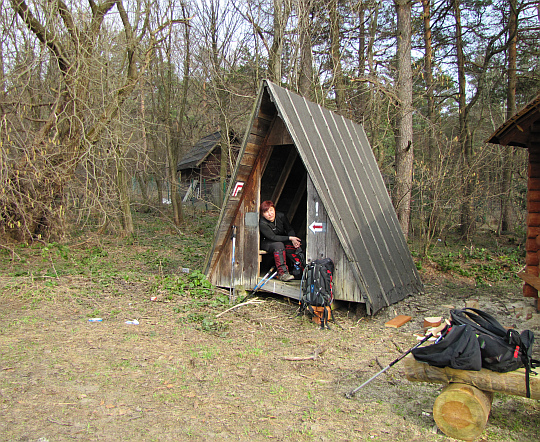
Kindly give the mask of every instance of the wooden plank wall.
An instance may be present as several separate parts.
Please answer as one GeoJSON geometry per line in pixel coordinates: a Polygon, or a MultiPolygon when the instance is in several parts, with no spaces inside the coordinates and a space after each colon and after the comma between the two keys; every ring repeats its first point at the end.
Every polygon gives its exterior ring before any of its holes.
{"type": "MultiPolygon", "coordinates": [[[[527,203],[527,229],[526,252],[526,264],[525,271],[531,275],[539,277],[540,250],[540,137],[531,132],[532,141],[529,144],[528,186],[527,203]]],[[[537,309],[540,309],[540,301],[538,298],[538,290],[526,282],[523,287],[523,296],[528,297],[537,298],[537,309]]]]}
{"type": "Polygon", "coordinates": [[[263,162],[269,154],[265,140],[271,128],[274,115],[270,113],[264,112],[262,105],[258,115],[254,120],[243,151],[237,165],[236,174],[233,178],[234,182],[244,182],[244,187],[241,193],[235,197],[229,195],[227,199],[223,217],[216,236],[218,244],[214,250],[213,264],[209,273],[209,278],[213,285],[224,287],[231,287],[232,242],[231,238],[233,225],[237,225],[237,234],[234,279],[234,286],[242,285],[245,289],[252,289],[258,280],[258,250],[259,246],[258,225],[246,225],[246,214],[258,212],[260,179],[263,162]]]}
{"type": "Polygon", "coordinates": [[[339,240],[337,234],[328,217],[327,213],[310,177],[308,175],[307,180],[307,190],[308,194],[307,203],[307,230],[306,241],[307,245],[306,252],[306,259],[308,262],[316,259],[327,257],[333,260],[335,267],[333,278],[333,285],[335,298],[343,301],[364,302],[359,286],[356,281],[347,257],[339,240]],[[315,233],[308,227],[314,222],[325,224],[325,232],[315,233]]]}

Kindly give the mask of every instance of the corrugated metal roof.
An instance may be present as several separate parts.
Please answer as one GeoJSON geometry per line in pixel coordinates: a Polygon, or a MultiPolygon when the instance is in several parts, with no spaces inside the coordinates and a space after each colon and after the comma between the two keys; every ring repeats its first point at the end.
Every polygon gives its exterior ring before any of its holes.
{"type": "Polygon", "coordinates": [[[358,283],[365,293],[368,303],[373,311],[396,302],[408,295],[422,291],[422,284],[399,224],[397,217],[365,133],[361,126],[287,90],[267,82],[268,89],[280,116],[288,129],[326,209],[347,256],[353,267],[358,283]]]}
{"type": "Polygon", "coordinates": [[[220,141],[222,132],[218,131],[199,140],[182,158],[177,167],[177,171],[198,167],[201,163],[220,141]]]}

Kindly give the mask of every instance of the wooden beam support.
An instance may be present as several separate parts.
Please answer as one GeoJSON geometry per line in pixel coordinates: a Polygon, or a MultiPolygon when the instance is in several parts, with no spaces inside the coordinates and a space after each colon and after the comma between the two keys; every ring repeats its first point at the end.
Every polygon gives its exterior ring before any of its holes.
{"type": "Polygon", "coordinates": [[[535,289],[540,290],[540,277],[539,277],[527,272],[521,272],[516,274],[519,277],[528,284],[535,288],[535,289]]]}

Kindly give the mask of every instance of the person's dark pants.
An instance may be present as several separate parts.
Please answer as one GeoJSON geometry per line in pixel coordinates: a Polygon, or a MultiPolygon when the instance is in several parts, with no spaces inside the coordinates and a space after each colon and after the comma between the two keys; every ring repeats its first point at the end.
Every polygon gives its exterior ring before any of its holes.
{"type": "MultiPolygon", "coordinates": [[[[298,249],[294,248],[291,241],[281,242],[261,241],[261,248],[269,253],[274,255],[274,259],[278,275],[281,275],[289,272],[287,262],[292,263],[294,266],[298,261],[298,249]]],[[[302,266],[301,270],[303,270],[302,266]]]]}
{"type": "Polygon", "coordinates": [[[279,276],[288,273],[288,268],[286,262],[285,244],[283,242],[279,242],[261,241],[261,248],[274,256],[275,265],[279,276]]]}

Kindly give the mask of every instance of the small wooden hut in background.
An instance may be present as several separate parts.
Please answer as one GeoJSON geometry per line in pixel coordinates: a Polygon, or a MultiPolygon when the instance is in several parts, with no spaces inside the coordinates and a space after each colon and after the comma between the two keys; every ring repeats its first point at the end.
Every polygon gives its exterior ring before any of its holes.
{"type": "MultiPolygon", "coordinates": [[[[213,245],[207,258],[206,273],[214,285],[228,288],[240,286],[248,290],[254,287],[266,271],[259,250],[259,204],[265,200],[274,200],[277,210],[286,214],[297,235],[302,238],[307,261],[327,256],[335,262],[334,293],[337,300],[365,303],[367,314],[372,314],[411,295],[422,293],[423,286],[401,229],[368,140],[361,126],[268,81],[263,80],[216,228],[213,245]],[[235,225],[237,229],[234,265],[233,269],[231,233],[235,225]]],[[[273,279],[264,286],[264,290],[297,299],[300,295],[300,281],[284,282],[273,279]]]]}
{"type": "Polygon", "coordinates": [[[518,275],[524,280],[523,292],[524,296],[534,298],[537,310],[540,311],[540,300],[538,295],[540,288],[539,266],[540,260],[540,95],[519,112],[504,123],[491,137],[488,142],[496,144],[526,148],[529,154],[528,175],[527,210],[527,230],[525,272],[518,275]]]}
{"type": "MultiPolygon", "coordinates": [[[[184,201],[192,197],[210,200],[212,195],[219,197],[219,185],[220,179],[221,157],[221,131],[217,131],[199,140],[182,158],[177,166],[177,170],[180,174],[182,187],[185,192],[184,201]]],[[[227,175],[229,178],[236,161],[240,147],[241,140],[232,132],[229,135],[229,142],[231,146],[229,164],[227,175]]]]}

